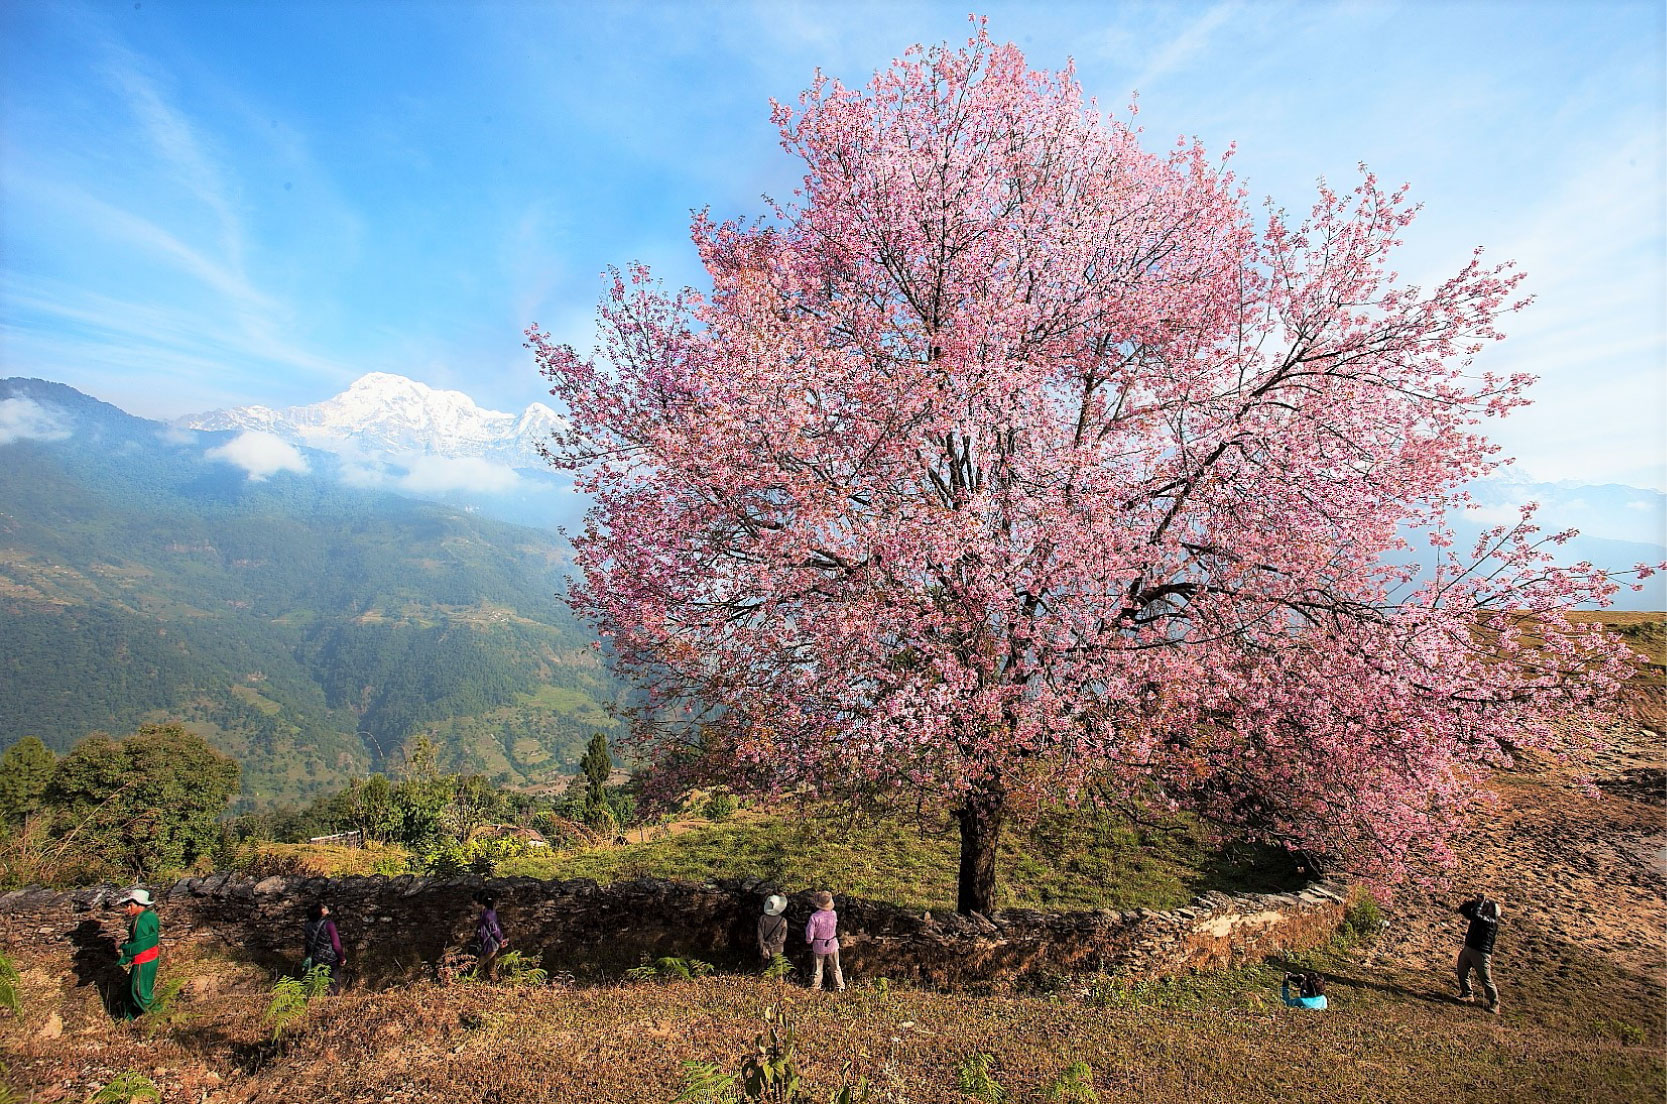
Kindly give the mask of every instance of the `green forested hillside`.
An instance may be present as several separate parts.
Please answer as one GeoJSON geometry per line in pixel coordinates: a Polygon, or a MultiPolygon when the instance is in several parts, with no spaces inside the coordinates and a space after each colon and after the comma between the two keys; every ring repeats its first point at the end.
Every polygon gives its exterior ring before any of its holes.
{"type": "Polygon", "coordinates": [[[508,783],[533,780],[574,763],[591,731],[613,726],[603,710],[617,692],[584,630],[556,599],[564,550],[554,534],[492,522],[463,512],[342,485],[328,475],[329,457],[315,458],[309,474],[282,472],[260,481],[204,453],[231,435],[184,434],[124,413],[58,384],[0,380],[0,400],[25,398],[58,419],[60,436],[0,443],[0,748],[29,733],[62,751],[92,730],[127,731],[143,720],[178,719],[198,729],[244,764],[245,803],[306,796],[389,759],[419,731],[433,735],[451,769],[482,771],[508,783]]]}

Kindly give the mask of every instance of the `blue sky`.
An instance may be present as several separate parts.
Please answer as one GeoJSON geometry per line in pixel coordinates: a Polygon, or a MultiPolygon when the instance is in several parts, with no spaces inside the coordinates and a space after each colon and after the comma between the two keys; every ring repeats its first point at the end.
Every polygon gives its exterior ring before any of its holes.
{"type": "MultiPolygon", "coordinates": [[[[794,98],[817,66],[856,82],[915,42],[965,39],[967,4],[208,4],[153,0],[92,4],[14,0],[0,8],[0,369],[62,381],[153,418],[248,402],[284,405],[320,400],[367,371],[393,371],[512,410],[544,396],[519,335],[533,321],[585,345],[604,266],[643,259],[675,282],[699,280],[686,230],[690,208],[710,205],[719,216],[758,213],[760,193],[787,194],[796,174],[768,122],[768,98],[794,98]]],[[[1537,407],[1502,424],[1496,435],[1533,478],[1667,488],[1667,264],[1663,6],[1659,3],[1220,3],[988,5],[992,34],[1021,43],[1033,65],[1056,68],[1073,56],[1088,91],[1119,112],[1136,88],[1153,146],[1195,134],[1216,150],[1238,142],[1237,170],[1255,193],[1306,210],[1318,175],[1349,182],[1363,160],[1388,183],[1409,180],[1426,213],[1411,229],[1400,270],[1423,281],[1458,267],[1474,244],[1523,263],[1539,298],[1487,365],[1541,374],[1537,407]]]]}

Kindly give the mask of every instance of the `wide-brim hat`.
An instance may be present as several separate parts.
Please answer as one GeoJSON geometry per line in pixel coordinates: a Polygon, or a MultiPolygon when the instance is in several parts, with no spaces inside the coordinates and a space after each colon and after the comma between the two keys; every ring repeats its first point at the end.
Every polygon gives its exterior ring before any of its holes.
{"type": "Polygon", "coordinates": [[[142,888],[136,888],[127,892],[117,903],[123,905],[130,903],[136,903],[144,907],[150,907],[155,903],[149,892],[142,888]]]}
{"type": "Polygon", "coordinates": [[[771,895],[765,899],[764,910],[765,915],[774,917],[782,914],[787,906],[787,899],[781,895],[771,895]]]}

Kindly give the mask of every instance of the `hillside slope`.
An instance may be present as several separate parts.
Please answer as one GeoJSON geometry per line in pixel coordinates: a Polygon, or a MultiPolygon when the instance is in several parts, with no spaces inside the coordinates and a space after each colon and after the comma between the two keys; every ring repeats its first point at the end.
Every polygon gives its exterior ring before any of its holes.
{"type": "Polygon", "coordinates": [[[873,1104],[960,1104],[976,1098],[956,1086],[970,1056],[988,1053],[993,1077],[1020,1101],[1047,1100],[1041,1088],[1073,1062],[1087,1062],[1099,1101],[1219,1102],[1644,1101],[1661,1099],[1664,979],[1659,947],[1667,896],[1660,775],[1667,767],[1667,745],[1649,731],[1627,739],[1598,774],[1598,797],[1585,796],[1557,769],[1498,775],[1498,813],[1474,834],[1448,891],[1407,894],[1389,910],[1389,929],[1377,940],[1224,973],[1129,989],[1094,979],[1062,980],[1056,992],[1025,996],[930,992],[857,976],[847,994],[813,994],[796,984],[732,975],[687,982],[566,984],[527,987],[420,984],[383,991],[362,987],[321,1004],[279,1044],[261,1020],[270,981],[261,971],[221,958],[173,961],[168,968],[187,980],[179,1022],[155,1030],[109,1023],[81,965],[44,950],[21,950],[23,1013],[0,1023],[0,1047],[13,1053],[12,1085],[39,1100],[79,1100],[123,1070],[141,1071],[163,1088],[163,1101],[231,1104],[282,1096],[327,1102],[489,1099],[502,1104],[571,1100],[616,1104],[672,1100],[684,1085],[685,1062],[715,1063],[732,1074],[762,1029],[761,1010],[775,1006],[798,1024],[797,1066],[814,1100],[825,1100],[847,1074],[870,1079],[873,1104]],[[1451,902],[1477,886],[1502,895],[1507,912],[1494,959],[1505,1012],[1498,1019],[1454,1001],[1451,963],[1463,929],[1451,902]],[[1332,1010],[1308,1014],[1278,1007],[1281,970],[1299,965],[1326,973],[1332,1010]]]}

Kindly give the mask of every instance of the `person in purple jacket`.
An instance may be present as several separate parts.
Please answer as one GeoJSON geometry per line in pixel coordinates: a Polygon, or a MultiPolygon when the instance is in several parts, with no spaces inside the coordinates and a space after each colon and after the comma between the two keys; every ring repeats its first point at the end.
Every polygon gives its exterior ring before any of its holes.
{"type": "Polygon", "coordinates": [[[477,921],[476,939],[480,949],[476,975],[489,981],[495,981],[498,958],[509,942],[500,924],[496,911],[497,897],[488,890],[475,894],[475,901],[482,906],[482,913],[477,921]]]}
{"type": "Polygon", "coordinates": [[[320,902],[313,905],[303,929],[305,956],[302,966],[303,972],[316,967],[324,968],[330,975],[330,992],[340,992],[347,960],[336,925],[330,917],[330,910],[327,904],[320,902]]]}
{"type": "Polygon", "coordinates": [[[832,978],[836,991],[845,991],[845,986],[839,960],[839,945],[837,937],[838,916],[834,909],[833,895],[826,891],[819,891],[813,897],[816,907],[806,927],[805,936],[810,943],[814,959],[814,971],[810,986],[814,990],[821,990],[825,965],[831,968],[832,978]]]}

